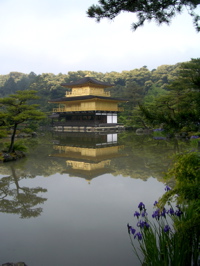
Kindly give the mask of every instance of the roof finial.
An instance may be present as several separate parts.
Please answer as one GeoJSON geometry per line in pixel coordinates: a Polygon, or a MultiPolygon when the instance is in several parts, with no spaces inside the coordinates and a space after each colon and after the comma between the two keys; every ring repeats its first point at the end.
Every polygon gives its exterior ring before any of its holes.
{"type": "Polygon", "coordinates": [[[91,72],[89,71],[87,71],[87,75],[86,73],[85,77],[90,77],[91,76],[91,72]]]}

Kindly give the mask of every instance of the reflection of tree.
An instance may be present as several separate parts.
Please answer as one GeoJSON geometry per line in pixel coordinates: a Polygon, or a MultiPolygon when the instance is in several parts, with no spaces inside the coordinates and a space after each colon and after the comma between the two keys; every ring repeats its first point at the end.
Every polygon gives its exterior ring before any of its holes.
{"type": "MultiPolygon", "coordinates": [[[[133,132],[126,131],[118,135],[118,145],[125,147],[118,152],[118,156],[116,158],[112,157],[109,167],[112,171],[113,176],[121,175],[125,177],[129,177],[146,180],[151,176],[163,181],[164,172],[166,172],[171,162],[171,156],[176,153],[185,151],[190,147],[190,143],[188,141],[181,139],[168,139],[162,140],[154,139],[152,135],[137,135],[133,132]]],[[[106,141],[103,135],[103,141],[101,141],[101,135],[95,135],[93,139],[91,134],[85,134],[80,138],[74,134],[70,138],[69,134],[64,133],[61,135],[56,133],[52,136],[51,132],[45,132],[45,134],[33,139],[28,139],[29,143],[25,145],[31,149],[27,157],[21,160],[7,164],[7,163],[0,165],[0,174],[6,176],[10,175],[10,165],[17,166],[17,177],[24,178],[38,176],[47,177],[56,173],[62,174],[66,173],[66,158],[48,156],[55,152],[53,143],[57,145],[76,147],[85,147],[83,148],[101,147],[101,145],[96,146],[96,143],[105,143],[106,141]]],[[[17,191],[28,196],[30,194],[34,195],[38,193],[36,189],[31,191],[25,190],[16,186],[19,185],[15,181],[13,172],[9,182],[14,182],[17,191]]],[[[6,189],[6,183],[4,187],[0,182],[0,197],[6,195],[2,191],[6,189]]],[[[78,173],[74,175],[78,177],[78,173]]],[[[6,178],[4,182],[8,182],[6,178]]],[[[19,183],[19,178],[16,179],[19,183]]],[[[83,175],[83,171],[80,173],[83,175]]]]}
{"type": "MultiPolygon", "coordinates": [[[[180,139],[162,140],[155,140],[152,135],[137,135],[132,132],[127,131],[118,135],[118,145],[122,145],[124,146],[123,150],[119,151],[119,158],[112,158],[110,165],[110,169],[114,170],[113,175],[121,175],[125,177],[139,178],[140,179],[146,180],[151,176],[163,180],[163,174],[168,168],[171,161],[171,157],[174,153],[183,151],[188,148],[188,143],[180,139]]],[[[63,169],[66,170],[66,158],[60,158],[48,156],[46,154],[53,154],[53,141],[63,146],[79,147],[94,147],[94,143],[102,143],[106,142],[106,139],[101,140],[106,136],[98,135],[84,134],[79,137],[75,134],[70,135],[65,133],[62,134],[54,133],[53,137],[45,134],[45,138],[43,138],[39,145],[35,148],[34,153],[30,154],[25,166],[25,168],[35,175],[49,176],[55,173],[63,173],[63,169]],[[48,138],[49,145],[44,145],[44,143],[48,138]]]]}
{"type": "Polygon", "coordinates": [[[0,185],[0,212],[7,213],[19,214],[21,219],[22,218],[27,218],[36,217],[40,215],[42,211],[42,207],[36,207],[36,205],[44,203],[47,199],[36,195],[39,193],[46,192],[47,192],[47,190],[40,187],[32,188],[25,187],[21,187],[19,183],[20,179],[27,177],[28,176],[22,176],[18,177],[15,170],[13,166],[11,166],[12,175],[5,177],[1,178],[0,185]]]}
{"type": "Polygon", "coordinates": [[[189,142],[179,139],[162,140],[158,140],[154,139],[152,135],[137,135],[132,132],[123,132],[119,137],[119,142],[125,146],[123,153],[126,153],[128,156],[117,159],[112,160],[111,166],[115,171],[115,175],[129,176],[133,178],[137,178],[141,179],[146,180],[151,176],[155,177],[158,179],[163,180],[164,172],[166,172],[171,162],[172,156],[178,152],[181,152],[188,149],[189,145],[189,142]]]}
{"type": "Polygon", "coordinates": [[[51,132],[44,132],[44,136],[41,136],[37,138],[28,140],[28,144],[26,141],[26,146],[28,147],[30,151],[25,162],[25,158],[22,163],[22,160],[20,160],[17,163],[18,166],[21,162],[20,168],[23,169],[26,173],[30,173],[35,176],[42,176],[47,177],[56,173],[60,173],[63,171],[63,167],[65,167],[66,163],[65,161],[61,162],[58,160],[49,156],[49,154],[51,154],[53,150],[53,138],[51,132]]]}

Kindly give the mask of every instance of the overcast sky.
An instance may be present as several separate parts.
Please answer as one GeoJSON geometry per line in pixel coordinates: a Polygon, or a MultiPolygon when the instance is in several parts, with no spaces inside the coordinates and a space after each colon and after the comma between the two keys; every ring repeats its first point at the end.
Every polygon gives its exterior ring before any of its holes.
{"type": "Polygon", "coordinates": [[[131,31],[131,23],[135,20],[135,15],[128,13],[123,13],[117,17],[113,22],[106,19],[98,23],[93,19],[87,17],[86,12],[87,8],[93,4],[97,4],[98,0],[0,0],[0,74],[7,74],[12,71],[16,71],[26,73],[35,72],[36,74],[47,73],[52,73],[56,74],[61,73],[66,74],[70,71],[87,70],[106,73],[113,71],[119,72],[139,68],[145,65],[151,70],[161,65],[188,61],[192,58],[200,58],[200,34],[195,31],[192,23],[192,19],[186,12],[176,17],[173,21],[170,26],[165,25],[157,26],[155,22],[147,23],[142,28],[138,28],[136,32],[131,31]]]}

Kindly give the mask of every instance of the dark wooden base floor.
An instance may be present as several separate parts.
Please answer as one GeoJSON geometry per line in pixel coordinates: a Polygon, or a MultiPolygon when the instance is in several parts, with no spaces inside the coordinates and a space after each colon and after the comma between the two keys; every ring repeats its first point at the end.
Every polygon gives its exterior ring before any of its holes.
{"type": "Polygon", "coordinates": [[[54,131],[59,132],[119,132],[125,130],[125,127],[123,125],[119,124],[100,124],[97,126],[63,126],[65,125],[59,126],[55,126],[53,127],[54,131]]]}

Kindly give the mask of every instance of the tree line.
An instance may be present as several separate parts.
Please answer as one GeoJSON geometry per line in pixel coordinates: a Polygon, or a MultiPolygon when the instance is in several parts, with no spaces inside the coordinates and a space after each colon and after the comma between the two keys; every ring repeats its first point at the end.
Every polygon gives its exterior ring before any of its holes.
{"type": "MultiPolygon", "coordinates": [[[[191,131],[195,132],[199,130],[200,123],[199,119],[200,115],[200,99],[199,95],[200,83],[200,59],[192,59],[188,62],[178,63],[174,65],[162,65],[151,71],[145,66],[141,68],[128,71],[104,73],[91,71],[84,71],[68,72],[68,74],[59,74],[45,73],[38,75],[32,72],[28,74],[17,72],[12,72],[7,75],[0,75],[0,105],[1,109],[0,116],[1,130],[11,124],[15,127],[14,136],[17,125],[27,121],[44,117],[40,112],[46,113],[46,117],[50,114],[54,106],[48,103],[49,100],[64,97],[66,92],[66,88],[62,87],[61,83],[76,81],[86,76],[91,76],[99,80],[111,83],[113,86],[110,90],[112,97],[128,99],[126,103],[120,103],[124,108],[124,112],[120,114],[119,121],[127,127],[138,127],[155,129],[159,128],[169,132],[172,134],[191,131]]],[[[13,150],[12,146],[9,150],[13,150]]]]}
{"type": "Polygon", "coordinates": [[[18,72],[11,72],[6,75],[0,75],[0,97],[3,98],[15,93],[19,90],[21,91],[28,90],[35,90],[40,98],[34,103],[40,104],[41,111],[47,112],[52,110],[52,104],[48,105],[48,100],[66,96],[65,95],[66,89],[59,84],[76,81],[86,76],[90,76],[102,81],[108,82],[114,85],[111,89],[109,88],[112,97],[129,98],[130,105],[129,109],[138,104],[138,102],[143,102],[144,98],[148,96],[151,97],[161,93],[167,89],[167,85],[177,77],[179,71],[180,63],[173,65],[160,65],[157,69],[149,70],[146,66],[128,71],[116,72],[114,71],[105,73],[90,71],[70,71],[66,74],[61,74],[56,75],[51,73],[45,73],[37,75],[33,72],[26,74],[18,72]]]}

